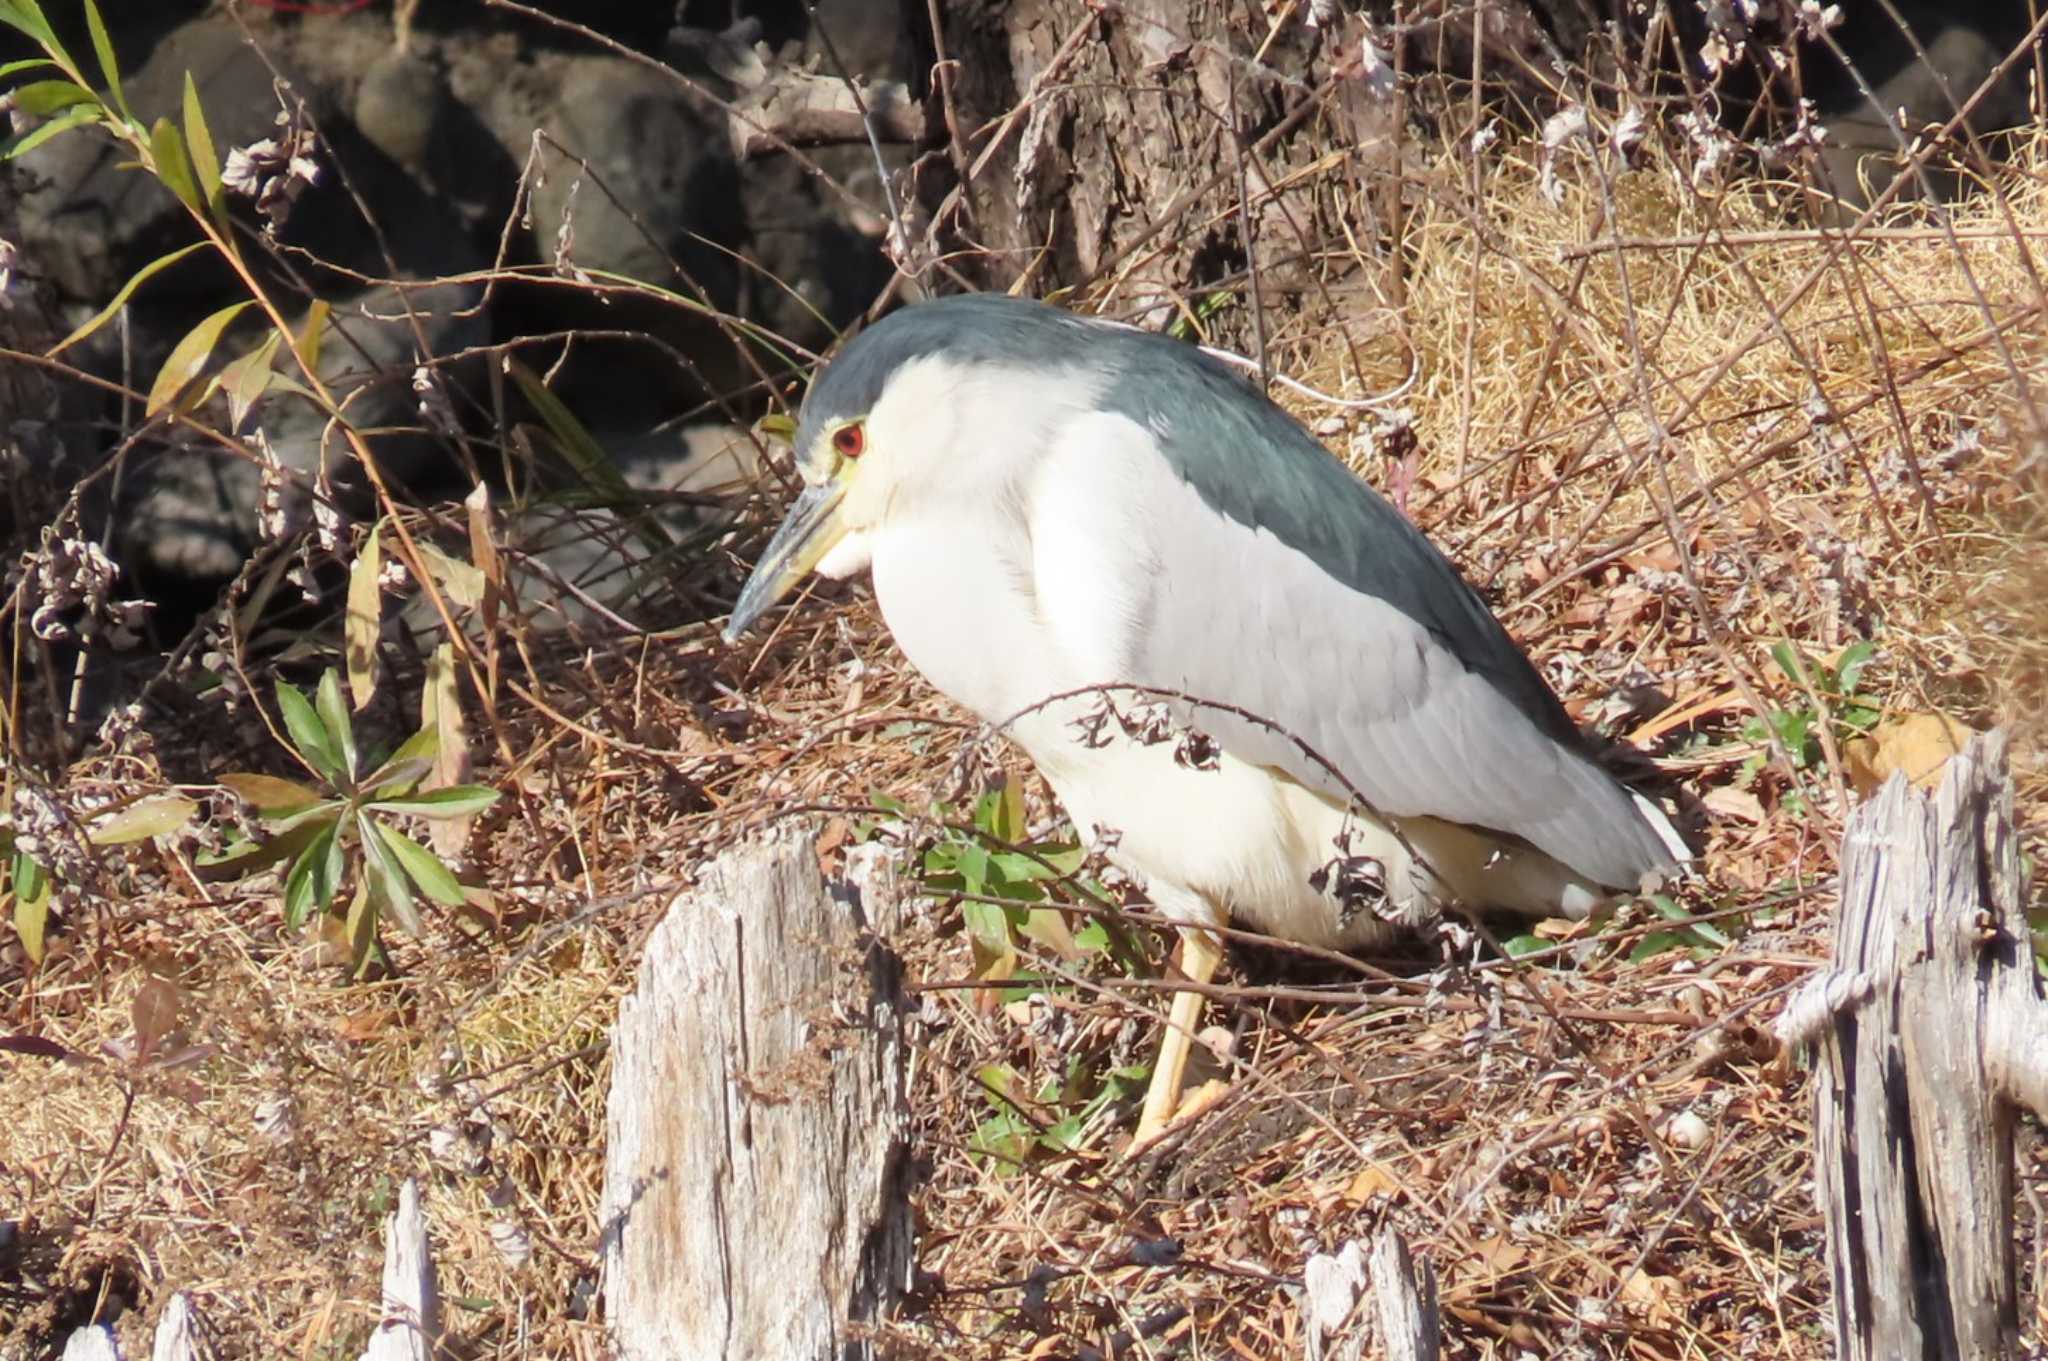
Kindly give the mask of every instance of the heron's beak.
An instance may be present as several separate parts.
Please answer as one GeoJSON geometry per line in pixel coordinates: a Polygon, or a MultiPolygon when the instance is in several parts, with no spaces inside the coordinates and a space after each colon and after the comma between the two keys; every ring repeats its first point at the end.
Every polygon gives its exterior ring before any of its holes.
{"type": "Polygon", "coordinates": [[[835,477],[821,484],[807,487],[792,505],[743,588],[722,635],[727,644],[737,640],[767,610],[809,574],[846,533],[846,526],[835,514],[848,486],[845,480],[835,477]]]}

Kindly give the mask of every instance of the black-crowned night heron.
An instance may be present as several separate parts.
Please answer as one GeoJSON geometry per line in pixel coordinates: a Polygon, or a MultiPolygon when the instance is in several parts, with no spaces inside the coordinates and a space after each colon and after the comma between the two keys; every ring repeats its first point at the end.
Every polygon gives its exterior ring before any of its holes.
{"type": "MultiPolygon", "coordinates": [[[[1234,914],[1272,936],[1330,947],[1368,945],[1446,905],[1576,917],[1686,856],[1667,818],[1600,768],[1549,687],[1457,571],[1400,513],[1343,467],[1289,416],[1197,347],[1019,299],[968,295],[906,307],[862,333],[814,381],[803,408],[795,447],[805,486],[744,589],[725,633],[730,641],[812,570],[839,579],[869,569],[882,615],[905,656],[939,690],[1004,731],[1028,752],[1077,825],[1184,930],[1183,973],[1205,984],[1221,958],[1214,928],[1234,914]],[[1217,759],[1189,761],[1183,744],[1099,720],[1102,686],[1140,687],[1229,707],[1168,703],[1211,740],[1217,759]],[[1359,911],[1361,883],[1379,901],[1359,911]]],[[[1146,1142],[1173,1113],[1201,998],[1178,992],[1137,1135],[1146,1142]]]]}

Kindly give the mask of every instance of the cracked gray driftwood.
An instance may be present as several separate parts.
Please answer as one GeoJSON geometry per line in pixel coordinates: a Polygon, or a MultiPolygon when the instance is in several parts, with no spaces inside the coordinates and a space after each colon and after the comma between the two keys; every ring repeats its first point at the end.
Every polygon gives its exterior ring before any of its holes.
{"type": "Polygon", "coordinates": [[[2014,1243],[2014,1117],[2018,1104],[2042,1108],[2048,1012],[2038,985],[2024,910],[2004,732],[1981,735],[1949,763],[1938,794],[1929,798],[1897,776],[1851,818],[1845,839],[1832,971],[1808,990],[1839,1001],[1812,1030],[1819,1042],[1815,1122],[1816,1192],[1826,1224],[1840,1357],[1847,1361],[2011,1358],[2019,1349],[2014,1243]]]}
{"type": "Polygon", "coordinates": [[[825,880],[811,831],[787,825],[730,851],[705,869],[696,888],[676,901],[648,941],[635,993],[623,1002],[613,1037],[603,1221],[604,1290],[620,1361],[840,1361],[870,1354],[862,1335],[903,1283],[910,1266],[911,1233],[906,1195],[906,1063],[899,964],[885,944],[895,929],[899,896],[885,860],[854,853],[845,879],[825,880]]]}

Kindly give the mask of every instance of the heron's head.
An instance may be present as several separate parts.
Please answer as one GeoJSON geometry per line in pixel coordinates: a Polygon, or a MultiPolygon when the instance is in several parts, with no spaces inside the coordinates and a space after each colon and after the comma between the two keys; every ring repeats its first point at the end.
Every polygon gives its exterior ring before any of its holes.
{"type": "Polygon", "coordinates": [[[944,511],[949,502],[985,505],[1003,492],[1005,471],[1029,456],[1064,416],[1093,405],[1106,375],[1090,367],[1087,355],[1103,333],[1098,325],[1041,304],[991,295],[972,295],[916,305],[893,314],[852,340],[814,381],[804,403],[794,446],[804,486],[741,592],[723,635],[731,642],[811,572],[842,579],[870,565],[876,535],[926,508],[944,511]]]}

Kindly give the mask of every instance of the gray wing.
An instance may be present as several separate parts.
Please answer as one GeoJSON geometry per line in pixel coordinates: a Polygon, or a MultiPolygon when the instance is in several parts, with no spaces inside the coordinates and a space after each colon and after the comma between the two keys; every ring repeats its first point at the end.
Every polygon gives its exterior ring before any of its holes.
{"type": "MultiPolygon", "coordinates": [[[[1310,441],[1314,455],[1342,477],[1317,481],[1330,517],[1354,516],[1356,526],[1325,526],[1325,534],[1358,534],[1388,577],[1365,588],[1274,533],[1216,505],[1160,447],[1186,415],[1144,426],[1112,413],[1068,429],[1042,466],[1033,500],[1040,605],[1083,674],[1165,688],[1258,714],[1308,745],[1345,777],[1333,777],[1280,732],[1213,710],[1195,718],[1233,756],[1274,768],[1341,801],[1347,779],[1379,813],[1426,816],[1522,838],[1591,882],[1624,889],[1675,858],[1628,792],[1589,759],[1555,698],[1456,571],[1400,516],[1310,441]]],[[[1236,471],[1238,495],[1255,494],[1263,471],[1256,464],[1236,471]]]]}

